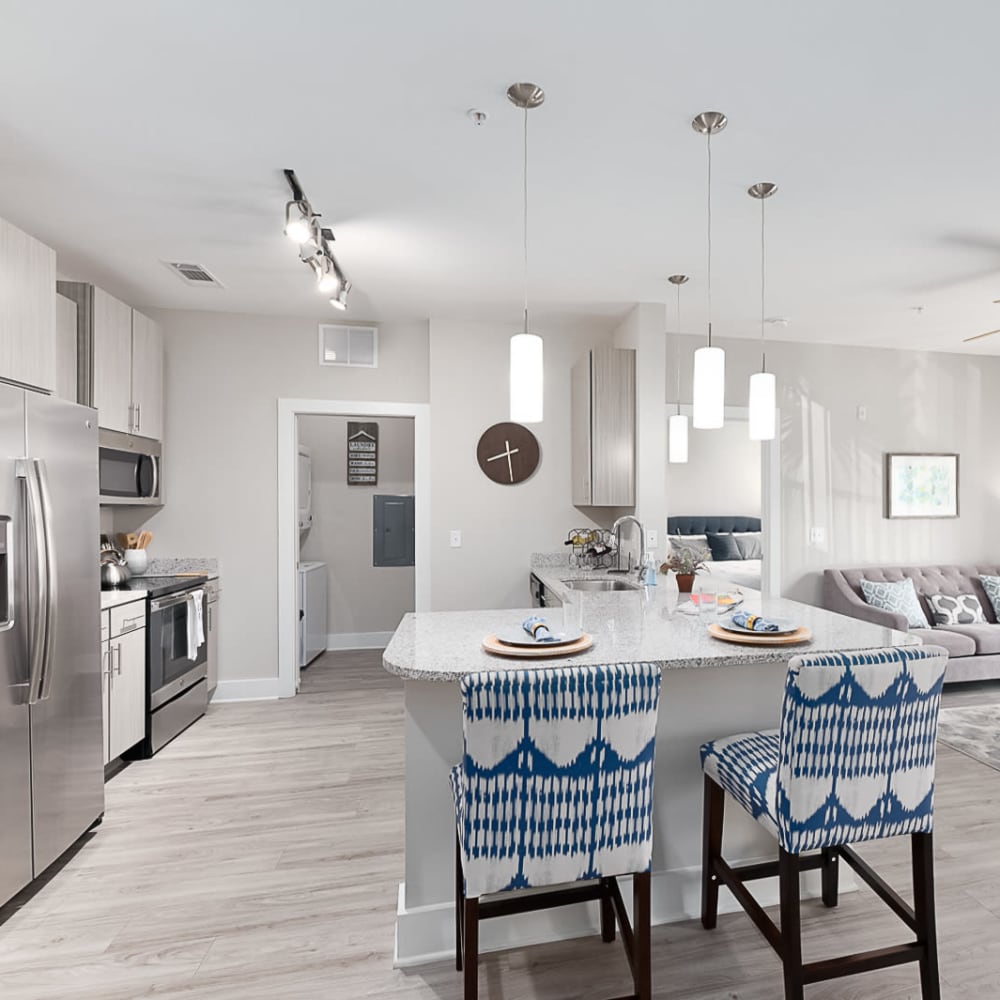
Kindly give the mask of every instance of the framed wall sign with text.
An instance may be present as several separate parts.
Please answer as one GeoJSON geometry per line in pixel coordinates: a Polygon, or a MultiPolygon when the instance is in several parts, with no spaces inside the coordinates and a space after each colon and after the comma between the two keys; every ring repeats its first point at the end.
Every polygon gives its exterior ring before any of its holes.
{"type": "Polygon", "coordinates": [[[378,424],[374,422],[356,422],[348,421],[347,426],[347,485],[378,485],[378,424]]]}

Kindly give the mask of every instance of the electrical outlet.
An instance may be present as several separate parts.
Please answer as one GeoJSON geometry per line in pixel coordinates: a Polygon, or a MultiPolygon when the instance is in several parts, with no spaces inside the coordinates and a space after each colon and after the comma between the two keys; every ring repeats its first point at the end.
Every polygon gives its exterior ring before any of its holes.
{"type": "Polygon", "coordinates": [[[462,531],[458,529],[450,530],[450,547],[457,548],[462,546],[462,531]]]}
{"type": "Polygon", "coordinates": [[[862,405],[858,405],[856,413],[857,413],[857,421],[863,422],[867,420],[867,410],[866,406],[862,405]]]}
{"type": "Polygon", "coordinates": [[[651,550],[656,548],[658,544],[658,531],[655,529],[651,529],[646,531],[646,541],[647,549],[651,550]]]}
{"type": "Polygon", "coordinates": [[[809,537],[810,543],[820,546],[825,545],[826,540],[824,527],[812,527],[810,530],[809,537]]]}

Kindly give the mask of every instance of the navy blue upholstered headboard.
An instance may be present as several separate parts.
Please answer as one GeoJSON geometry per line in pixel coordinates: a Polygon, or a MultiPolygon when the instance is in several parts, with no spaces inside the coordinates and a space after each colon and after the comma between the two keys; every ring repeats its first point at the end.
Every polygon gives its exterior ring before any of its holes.
{"type": "Polygon", "coordinates": [[[757,517],[737,516],[670,516],[667,521],[668,535],[690,535],[721,532],[752,532],[761,530],[761,518],[757,517]]]}

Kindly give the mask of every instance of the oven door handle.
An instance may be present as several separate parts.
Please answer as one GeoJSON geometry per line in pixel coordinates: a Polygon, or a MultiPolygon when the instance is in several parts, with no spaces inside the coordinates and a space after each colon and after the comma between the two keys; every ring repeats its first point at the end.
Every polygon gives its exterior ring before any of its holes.
{"type": "Polygon", "coordinates": [[[167,609],[186,602],[196,588],[190,590],[184,591],[178,594],[172,594],[161,598],[155,599],[151,602],[151,612],[155,612],[167,609]]]}

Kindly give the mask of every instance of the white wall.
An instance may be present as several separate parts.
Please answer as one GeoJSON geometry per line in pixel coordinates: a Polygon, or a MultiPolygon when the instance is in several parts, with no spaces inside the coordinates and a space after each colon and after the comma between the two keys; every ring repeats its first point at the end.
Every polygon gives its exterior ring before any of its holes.
{"type": "Polygon", "coordinates": [[[353,417],[302,415],[298,417],[299,441],[311,451],[313,526],[302,536],[301,559],[327,563],[329,606],[328,634],[336,636],[394,631],[405,613],[414,610],[415,578],[414,567],[375,567],[373,563],[373,496],[385,494],[412,495],[414,486],[414,427],[412,418],[388,417],[374,418],[379,427],[378,458],[378,485],[346,485],[347,423],[353,417]]]}
{"type": "Polygon", "coordinates": [[[609,345],[613,323],[582,318],[538,329],[544,336],[545,380],[545,421],[530,428],[538,439],[542,456],[536,473],[522,484],[507,487],[488,480],[476,461],[477,440],[490,425],[509,420],[508,379],[509,336],[519,331],[516,325],[508,326],[432,319],[430,323],[430,392],[432,435],[432,605],[434,609],[515,608],[530,606],[528,579],[530,553],[560,551],[569,528],[594,525],[594,517],[606,519],[608,514],[589,507],[585,512],[572,505],[570,447],[570,369],[589,348],[609,345]],[[463,531],[463,547],[449,548],[449,530],[463,531]]]}
{"type": "Polygon", "coordinates": [[[761,450],[759,442],[748,440],[748,421],[728,420],[723,428],[716,430],[689,429],[689,462],[680,464],[668,464],[667,469],[669,507],[672,515],[724,515],[761,516],[761,450]]]}
{"type": "Polygon", "coordinates": [[[220,682],[277,678],[277,574],[276,400],[282,397],[427,402],[427,322],[381,325],[378,370],[318,366],[317,322],[299,318],[169,310],[149,310],[163,327],[166,359],[166,425],[164,451],[164,508],[151,516],[139,510],[115,514],[115,530],[129,530],[143,522],[154,534],[152,556],[218,556],[225,604],[220,620],[220,682]]]}
{"type": "MultiPolygon", "coordinates": [[[[773,342],[767,352],[769,366],[777,375],[781,425],[782,588],[784,595],[815,604],[821,603],[822,570],[828,567],[1000,560],[1000,459],[995,440],[1000,421],[1000,358],[773,342]],[[961,456],[960,517],[952,520],[890,520],[883,518],[883,461],[886,452],[958,452],[961,456]],[[819,545],[808,540],[811,527],[823,528],[826,541],[819,545]],[[857,407],[866,407],[866,420],[858,420],[857,407]]],[[[746,405],[749,375],[760,367],[759,347],[750,340],[720,342],[727,349],[727,404],[746,405]]],[[[683,363],[682,400],[691,401],[691,369],[683,363]]],[[[684,337],[681,356],[688,360],[700,338],[684,337]]]]}

